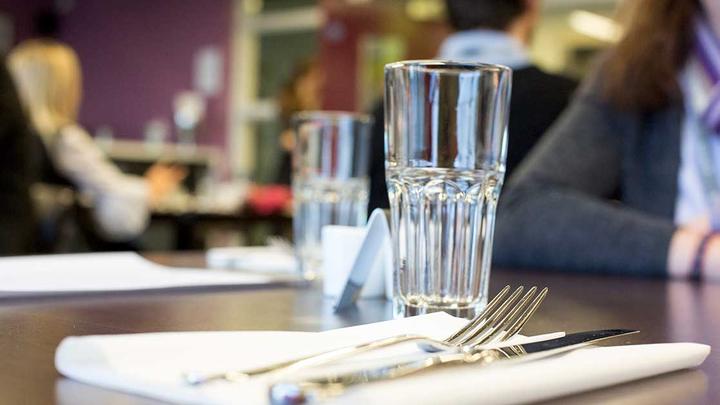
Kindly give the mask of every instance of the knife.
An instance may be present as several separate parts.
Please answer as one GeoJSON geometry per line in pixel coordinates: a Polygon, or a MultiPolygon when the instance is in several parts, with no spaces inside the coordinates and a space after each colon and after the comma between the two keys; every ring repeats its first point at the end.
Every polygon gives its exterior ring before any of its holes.
{"type": "Polygon", "coordinates": [[[307,379],[302,381],[280,382],[271,386],[269,394],[271,404],[277,405],[303,404],[311,401],[326,399],[340,394],[347,388],[361,384],[398,378],[441,365],[460,364],[476,364],[482,366],[499,361],[510,360],[526,362],[575,350],[607,339],[635,334],[638,330],[618,329],[608,329],[575,333],[559,338],[538,342],[488,349],[480,347],[465,347],[456,351],[444,352],[424,359],[346,373],[307,379]]]}
{"type": "Polygon", "coordinates": [[[381,209],[375,209],[372,213],[368,222],[366,235],[358,252],[347,281],[338,301],[334,307],[334,312],[339,313],[351,307],[357,300],[364,285],[367,280],[376,258],[381,253],[385,240],[385,236],[390,234],[386,212],[381,209]]]}

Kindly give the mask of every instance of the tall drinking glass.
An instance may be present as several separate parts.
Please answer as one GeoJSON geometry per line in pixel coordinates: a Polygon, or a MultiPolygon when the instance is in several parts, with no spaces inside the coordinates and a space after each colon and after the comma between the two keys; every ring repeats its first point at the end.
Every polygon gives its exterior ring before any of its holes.
{"type": "Polygon", "coordinates": [[[314,279],[318,274],[321,264],[321,230],[324,225],[364,226],[367,219],[368,191],[369,186],[368,173],[371,125],[373,120],[368,115],[342,112],[320,112],[302,112],[295,115],[292,120],[297,140],[293,155],[293,182],[294,216],[293,223],[296,252],[299,260],[301,273],[306,279],[314,279]]]}
{"type": "Polygon", "coordinates": [[[487,304],[487,298],[496,205],[504,177],[507,145],[507,126],[512,74],[509,68],[497,65],[446,62],[442,61],[408,61],[386,65],[385,126],[386,172],[391,214],[395,271],[394,282],[394,315],[400,317],[444,310],[456,316],[472,317],[487,304]]]}

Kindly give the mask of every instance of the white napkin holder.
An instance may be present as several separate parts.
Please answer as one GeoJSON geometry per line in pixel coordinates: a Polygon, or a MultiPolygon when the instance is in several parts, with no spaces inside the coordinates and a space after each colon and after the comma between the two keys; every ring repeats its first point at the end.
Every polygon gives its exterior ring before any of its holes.
{"type": "Polygon", "coordinates": [[[384,239],[381,251],[376,253],[370,273],[360,293],[360,298],[392,298],[392,288],[393,264],[390,234],[386,231],[379,235],[368,235],[369,227],[357,227],[329,225],[322,228],[322,254],[323,294],[329,298],[338,298],[349,281],[351,271],[356,260],[360,249],[366,237],[379,237],[384,239]]]}

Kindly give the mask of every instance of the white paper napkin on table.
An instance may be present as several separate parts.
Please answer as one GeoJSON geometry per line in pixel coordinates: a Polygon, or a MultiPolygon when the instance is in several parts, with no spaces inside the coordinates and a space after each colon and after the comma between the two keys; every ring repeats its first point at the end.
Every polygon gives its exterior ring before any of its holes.
{"type": "Polygon", "coordinates": [[[282,273],[298,275],[297,262],[293,252],[282,248],[267,246],[259,246],[257,247],[235,247],[213,248],[209,249],[206,255],[206,259],[209,267],[214,268],[232,269],[262,273],[282,273]]]}
{"type": "MultiPolygon", "coordinates": [[[[217,383],[196,387],[186,386],[180,377],[184,371],[210,371],[251,368],[334,348],[404,333],[417,333],[441,339],[464,324],[463,320],[441,313],[316,333],[292,332],[202,332],[73,337],[64,339],[56,353],[56,369],[65,376],[86,383],[177,403],[242,404],[267,404],[268,381],[257,379],[242,383],[217,383]]],[[[334,400],[339,403],[406,403],[410,404],[515,403],[546,399],[597,388],[700,365],[709,353],[709,346],[689,343],[663,344],[591,348],[552,358],[510,366],[496,365],[485,369],[474,366],[456,367],[387,382],[370,384],[353,389],[334,400]]]]}
{"type": "Polygon", "coordinates": [[[0,294],[7,293],[26,296],[91,292],[152,290],[159,289],[197,287],[264,284],[274,281],[266,276],[199,269],[170,268],[151,262],[132,252],[111,253],[71,254],[0,258],[0,294]]]}

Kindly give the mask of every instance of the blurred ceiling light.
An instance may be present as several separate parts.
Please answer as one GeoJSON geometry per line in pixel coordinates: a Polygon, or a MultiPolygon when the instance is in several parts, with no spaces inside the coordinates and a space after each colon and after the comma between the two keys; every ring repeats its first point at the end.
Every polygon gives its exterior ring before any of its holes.
{"type": "Polygon", "coordinates": [[[410,19],[418,21],[427,21],[441,18],[444,12],[444,4],[442,1],[434,0],[408,0],[405,6],[406,13],[410,19]]]}
{"type": "Polygon", "coordinates": [[[568,18],[569,24],[572,29],[580,33],[599,40],[609,42],[616,42],[622,37],[622,29],[620,25],[610,18],[597,14],[582,10],[576,10],[571,12],[568,18]]]}

